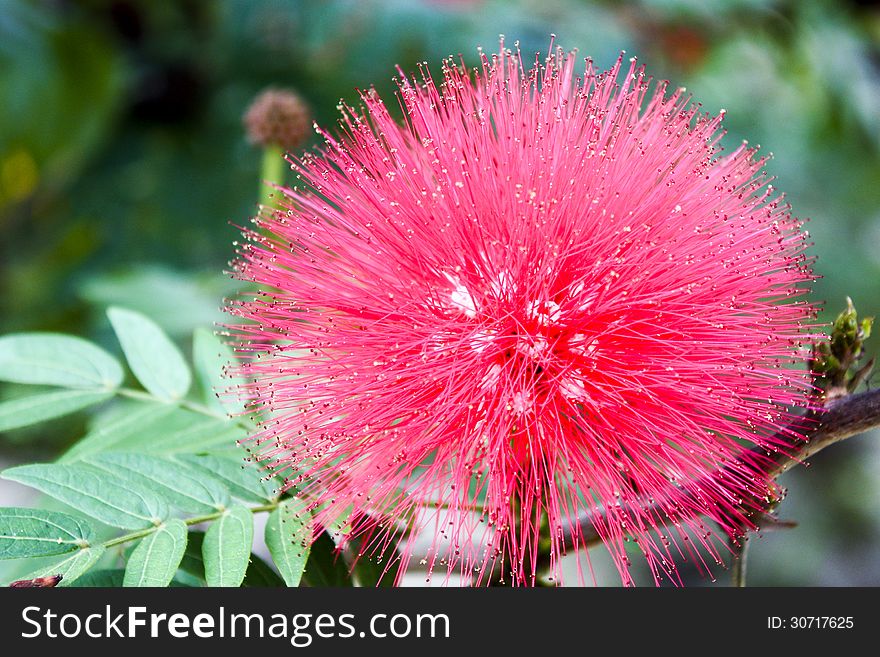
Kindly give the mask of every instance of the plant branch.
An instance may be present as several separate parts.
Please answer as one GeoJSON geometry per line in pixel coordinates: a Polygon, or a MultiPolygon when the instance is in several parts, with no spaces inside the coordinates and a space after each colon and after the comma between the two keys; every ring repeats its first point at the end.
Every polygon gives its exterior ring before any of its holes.
{"type": "MultiPolygon", "coordinates": [[[[118,536],[103,542],[103,546],[107,548],[126,543],[146,536],[156,531],[158,525],[118,536]]],[[[225,514],[227,510],[223,509],[209,514],[184,519],[184,523],[188,526],[190,526],[218,519],[225,514]]],[[[275,501],[247,509],[253,514],[272,511],[277,508],[279,502],[275,501]]]]}
{"type": "MultiPolygon", "coordinates": [[[[839,398],[829,402],[825,408],[815,416],[817,424],[805,434],[806,441],[793,444],[791,453],[777,453],[772,456],[775,466],[770,473],[774,478],[803,462],[830,445],[880,426],[880,388],[839,398]]],[[[780,438],[792,435],[784,431],[774,436],[780,438]]],[[[764,450],[752,449],[759,454],[765,454],[764,450]]]]}
{"type": "Polygon", "coordinates": [[[744,536],[738,540],[738,545],[734,546],[734,557],[731,567],[731,583],[733,587],[742,588],[746,586],[747,561],[749,544],[749,536],[744,536]]]}
{"type": "MultiPolygon", "coordinates": [[[[788,445],[788,449],[781,448],[773,454],[764,449],[755,447],[747,451],[747,455],[769,459],[769,478],[773,479],[797,465],[802,463],[830,445],[880,426],[880,389],[846,396],[829,402],[825,408],[818,412],[811,413],[773,436],[776,441],[788,445]],[[796,442],[792,440],[792,435],[802,435],[805,440],[796,442]],[[805,431],[802,427],[805,420],[813,425],[805,431]]],[[[602,515],[584,514],[578,518],[577,533],[568,528],[563,530],[562,543],[565,548],[586,548],[603,542],[596,528],[602,515]]],[[[722,470],[709,478],[723,477],[726,473],[722,470]]],[[[654,505],[654,510],[662,514],[660,505],[654,505]]],[[[756,506],[767,504],[763,499],[756,506]]],[[[653,509],[649,505],[648,513],[653,509]]]]}

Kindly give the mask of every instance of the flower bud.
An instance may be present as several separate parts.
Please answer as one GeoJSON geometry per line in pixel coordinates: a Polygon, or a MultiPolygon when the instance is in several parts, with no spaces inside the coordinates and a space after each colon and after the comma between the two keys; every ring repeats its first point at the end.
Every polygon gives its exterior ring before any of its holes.
{"type": "Polygon", "coordinates": [[[269,88],[258,95],[243,116],[243,122],[249,141],[264,147],[277,146],[287,150],[291,150],[301,145],[307,138],[311,125],[311,118],[308,106],[297,94],[289,90],[269,88]]]}

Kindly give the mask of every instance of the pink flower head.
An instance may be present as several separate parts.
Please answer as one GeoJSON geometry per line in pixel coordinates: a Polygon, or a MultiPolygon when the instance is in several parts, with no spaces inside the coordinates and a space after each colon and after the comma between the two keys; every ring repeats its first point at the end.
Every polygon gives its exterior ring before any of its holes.
{"type": "Polygon", "coordinates": [[[588,513],[626,583],[632,583],[625,542],[634,541],[656,578],[679,581],[675,561],[682,555],[700,564],[707,553],[719,560],[712,523],[731,536],[753,525],[749,515],[769,490],[759,458],[740,458],[744,447],[780,448],[779,432],[807,402],[809,385],[804,344],[815,309],[797,298],[811,277],[802,229],[760,171],[763,161],[744,145],[722,157],[719,146],[721,117],[702,114],[680,90],[653,83],[633,60],[600,73],[559,48],[530,68],[503,47],[474,70],[447,60],[439,87],[424,68],[418,81],[400,74],[401,126],[374,90],[361,93],[363,109],[344,108],[340,137],[324,134],[324,150],[290,160],[302,184],[282,191],[281,210],[264,210],[235,264],[237,274],[266,290],[232,305],[231,312],[247,320],[236,327],[250,406],[265,419],[252,441],[258,457],[285,472],[321,528],[344,516],[363,556],[399,562],[403,573],[412,559],[479,585],[500,574],[518,584],[534,584],[539,551],[549,551],[550,572],[557,577],[560,555],[582,542],[578,518],[588,513]],[[431,537],[430,546],[415,554],[415,534],[431,537]]]}

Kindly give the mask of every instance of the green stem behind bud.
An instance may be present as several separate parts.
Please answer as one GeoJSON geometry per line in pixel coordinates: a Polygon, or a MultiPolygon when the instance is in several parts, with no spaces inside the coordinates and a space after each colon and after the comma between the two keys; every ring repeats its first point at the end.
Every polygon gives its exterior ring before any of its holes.
{"type": "Polygon", "coordinates": [[[269,145],[263,148],[263,154],[260,175],[261,179],[259,191],[259,204],[265,206],[273,208],[276,204],[273,197],[278,193],[271,185],[284,183],[284,174],[286,166],[283,149],[279,146],[275,145],[269,145]]]}

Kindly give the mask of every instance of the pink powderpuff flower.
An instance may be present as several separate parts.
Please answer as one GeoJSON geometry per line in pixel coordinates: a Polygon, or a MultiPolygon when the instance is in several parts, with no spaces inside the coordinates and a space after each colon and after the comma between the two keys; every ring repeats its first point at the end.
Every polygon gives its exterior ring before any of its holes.
{"type": "Polygon", "coordinates": [[[397,579],[415,558],[435,572],[480,585],[502,576],[516,584],[535,585],[539,553],[549,553],[550,574],[558,580],[560,556],[583,543],[577,519],[589,513],[625,584],[631,584],[628,540],[644,554],[656,581],[681,582],[675,563],[686,557],[706,569],[720,560],[721,539],[753,527],[752,514],[772,488],[758,456],[742,458],[746,446],[777,450],[800,436],[786,428],[809,402],[810,376],[804,364],[816,309],[799,298],[812,277],[805,233],[760,170],[763,163],[745,144],[721,156],[721,116],[704,115],[683,92],[652,81],[634,59],[602,72],[557,48],[530,68],[503,46],[473,70],[449,59],[438,87],[424,66],[419,79],[399,78],[402,126],[373,89],[361,93],[362,109],[344,106],[339,137],[323,132],[324,149],[290,160],[301,184],[281,192],[279,210],[264,209],[234,265],[235,273],[264,291],[232,303],[246,399],[263,420],[251,446],[257,457],[285,474],[320,529],[344,517],[350,530],[340,538],[343,546],[357,537],[358,555],[397,563],[397,579]],[[432,537],[426,554],[414,554],[413,534],[432,537]]]}

